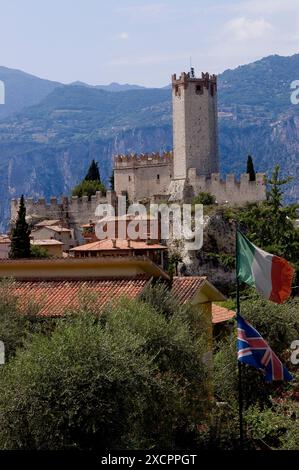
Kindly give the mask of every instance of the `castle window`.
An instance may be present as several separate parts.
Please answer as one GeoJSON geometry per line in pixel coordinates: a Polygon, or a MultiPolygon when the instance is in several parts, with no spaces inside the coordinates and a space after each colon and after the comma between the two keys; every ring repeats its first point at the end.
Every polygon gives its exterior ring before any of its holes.
{"type": "Polygon", "coordinates": [[[179,85],[176,85],[175,88],[175,96],[180,96],[181,95],[181,91],[179,85]]]}
{"type": "Polygon", "coordinates": [[[130,183],[131,179],[131,176],[128,176],[128,180],[130,183]]]}
{"type": "Polygon", "coordinates": [[[157,175],[157,181],[161,180],[160,179],[160,175],[158,173],[157,175]]]}
{"type": "Polygon", "coordinates": [[[196,87],[196,94],[200,95],[203,94],[203,86],[201,84],[197,84],[196,87]]]}

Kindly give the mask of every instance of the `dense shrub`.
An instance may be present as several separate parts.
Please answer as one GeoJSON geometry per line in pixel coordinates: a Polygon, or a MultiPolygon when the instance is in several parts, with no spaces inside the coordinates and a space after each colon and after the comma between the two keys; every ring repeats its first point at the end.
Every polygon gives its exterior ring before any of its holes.
{"type": "Polygon", "coordinates": [[[124,300],[113,308],[109,308],[98,318],[89,314],[77,316],[61,322],[49,337],[38,333],[0,372],[0,447],[6,449],[16,448],[45,449],[64,449],[68,448],[95,449],[99,447],[120,448],[132,448],[186,446],[192,445],[196,437],[196,424],[205,422],[209,408],[207,401],[207,373],[201,359],[202,353],[200,342],[190,335],[188,322],[184,321],[181,315],[172,314],[169,319],[144,302],[124,300]]]}
{"type": "Polygon", "coordinates": [[[102,191],[104,194],[106,191],[105,187],[102,183],[95,181],[84,180],[76,186],[75,187],[72,192],[72,196],[76,196],[80,197],[84,196],[88,196],[89,201],[90,200],[92,195],[95,195],[97,191],[102,191]]]}
{"type": "Polygon", "coordinates": [[[205,206],[212,205],[216,203],[216,199],[215,196],[207,192],[201,192],[193,199],[192,203],[193,205],[197,204],[201,204],[205,206]]]}

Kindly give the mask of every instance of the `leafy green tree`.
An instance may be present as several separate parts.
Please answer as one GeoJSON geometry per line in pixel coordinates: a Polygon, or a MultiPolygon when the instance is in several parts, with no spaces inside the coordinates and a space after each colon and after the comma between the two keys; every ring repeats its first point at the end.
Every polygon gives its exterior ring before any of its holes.
{"type": "Polygon", "coordinates": [[[87,173],[84,180],[87,181],[96,181],[99,183],[101,183],[100,171],[99,170],[98,163],[93,159],[91,163],[87,173]]]}
{"type": "Polygon", "coordinates": [[[5,366],[0,375],[0,448],[5,449],[71,449],[126,448],[130,449],[161,447],[190,446],[197,435],[197,423],[205,422],[208,409],[207,394],[207,372],[201,359],[202,355],[201,344],[190,336],[188,323],[179,315],[174,314],[168,319],[143,301],[129,301],[125,299],[113,307],[109,306],[98,319],[93,315],[78,315],[61,322],[50,336],[38,334],[5,366]]]}
{"type": "Polygon", "coordinates": [[[247,174],[249,174],[249,181],[256,181],[256,173],[254,167],[253,160],[251,155],[248,155],[247,162],[247,174]]]}
{"type": "Polygon", "coordinates": [[[31,248],[31,258],[40,259],[47,259],[51,257],[47,249],[44,248],[36,245],[32,245],[31,248]]]}
{"type": "Polygon", "coordinates": [[[176,276],[178,276],[178,270],[179,262],[180,264],[183,260],[183,253],[184,245],[182,240],[174,240],[169,248],[168,257],[167,270],[169,274],[171,277],[176,276]]]}
{"type": "Polygon", "coordinates": [[[201,192],[193,199],[192,203],[195,204],[201,204],[205,206],[207,206],[212,205],[216,203],[216,199],[215,196],[209,193],[205,192],[201,192]]]}
{"type": "Polygon", "coordinates": [[[28,324],[27,316],[21,313],[19,309],[17,297],[13,293],[14,280],[5,280],[0,282],[0,340],[4,342],[6,360],[9,360],[16,352],[17,348],[21,347],[27,334],[28,324]]]}
{"type": "Polygon", "coordinates": [[[30,258],[31,253],[30,240],[30,234],[31,232],[28,224],[26,221],[26,209],[25,205],[24,196],[22,195],[21,197],[16,223],[12,231],[11,238],[10,258],[16,259],[23,258],[30,258]]]}
{"type": "MultiPolygon", "coordinates": [[[[286,304],[278,305],[270,302],[257,296],[254,292],[251,297],[241,302],[241,313],[260,333],[269,344],[273,350],[285,364],[288,369],[292,372],[292,364],[290,364],[290,357],[289,350],[291,342],[299,337],[299,314],[298,316],[299,299],[296,298],[286,304]]],[[[218,344],[215,356],[214,365],[215,393],[218,400],[228,402],[233,406],[237,407],[238,385],[236,347],[236,332],[234,328],[232,335],[226,338],[218,344]]],[[[246,408],[253,405],[258,405],[263,408],[271,405],[270,397],[279,395],[283,390],[287,390],[293,386],[287,382],[283,384],[275,382],[271,384],[264,381],[263,376],[259,371],[248,366],[244,365],[243,370],[243,386],[244,404],[246,408]]]]}
{"type": "MultiPolygon", "coordinates": [[[[298,439],[294,438],[294,433],[298,432],[298,425],[288,417],[296,412],[296,402],[292,398],[292,393],[296,394],[296,385],[298,378],[297,370],[290,362],[290,343],[299,337],[299,317],[298,313],[299,299],[296,298],[283,305],[278,305],[262,299],[255,292],[248,299],[241,302],[241,313],[259,331],[295,378],[294,382],[280,382],[266,383],[261,372],[244,364],[242,366],[242,382],[244,413],[244,424],[246,435],[250,442],[246,441],[246,447],[259,445],[258,439],[262,439],[267,445],[276,448],[284,448],[297,449],[298,439]]],[[[236,348],[236,327],[232,319],[233,333],[217,343],[214,359],[214,388],[216,400],[223,404],[222,408],[225,412],[224,416],[216,412],[216,423],[212,421],[212,426],[209,431],[210,442],[213,438],[217,442],[220,449],[235,448],[236,439],[226,427],[226,420],[228,415],[230,423],[234,422],[238,430],[238,374],[236,348]],[[221,433],[221,443],[217,437],[221,433]]]]}
{"type": "Polygon", "coordinates": [[[107,191],[104,185],[101,181],[100,172],[98,167],[98,163],[92,160],[91,164],[85,177],[78,185],[76,185],[72,191],[72,196],[79,196],[77,197],[88,196],[89,201],[91,198],[91,196],[95,195],[97,191],[101,191],[104,193],[107,191]]]}
{"type": "Polygon", "coordinates": [[[245,209],[241,210],[237,216],[239,219],[241,227],[247,234],[251,241],[268,251],[284,258],[296,264],[299,258],[299,232],[294,223],[297,218],[297,213],[298,205],[283,205],[284,193],[283,188],[292,178],[279,178],[280,167],[276,166],[273,172],[272,177],[268,179],[267,201],[259,204],[250,204],[245,209]]]}
{"type": "Polygon", "coordinates": [[[95,195],[97,191],[102,191],[104,194],[106,190],[103,184],[99,182],[95,181],[88,181],[84,180],[76,186],[75,187],[72,192],[72,195],[80,197],[84,196],[88,196],[89,201],[90,200],[92,195],[95,195]]]}
{"type": "Polygon", "coordinates": [[[164,283],[158,283],[154,285],[150,284],[145,290],[142,295],[141,299],[146,303],[152,306],[156,312],[169,318],[174,314],[179,312],[181,308],[177,301],[174,298],[168,285],[164,283]]]}
{"type": "Polygon", "coordinates": [[[110,189],[113,190],[115,189],[115,182],[114,171],[113,171],[109,179],[110,189]]]}

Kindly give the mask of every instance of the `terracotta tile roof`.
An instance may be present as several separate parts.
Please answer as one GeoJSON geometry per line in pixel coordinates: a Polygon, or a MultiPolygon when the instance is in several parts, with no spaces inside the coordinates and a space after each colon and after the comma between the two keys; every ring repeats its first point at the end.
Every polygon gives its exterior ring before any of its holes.
{"type": "Polygon", "coordinates": [[[98,219],[98,223],[107,222],[114,221],[112,222],[123,221],[139,220],[144,221],[154,220],[158,221],[158,218],[150,214],[144,214],[146,215],[141,214],[137,215],[134,213],[127,213],[129,214],[125,214],[118,216],[107,216],[99,220],[98,219]]]}
{"type": "Polygon", "coordinates": [[[59,245],[63,245],[63,243],[57,240],[51,239],[42,239],[44,240],[35,239],[30,241],[32,245],[42,246],[59,245]]]}
{"type": "Polygon", "coordinates": [[[223,322],[228,320],[234,317],[236,314],[235,312],[228,309],[215,304],[212,304],[212,323],[215,324],[223,322]]]}
{"type": "Polygon", "coordinates": [[[173,279],[172,292],[177,301],[181,304],[185,304],[193,298],[198,290],[206,280],[206,277],[193,277],[174,277],[173,279]]]}
{"type": "Polygon", "coordinates": [[[71,232],[71,230],[67,228],[57,225],[56,226],[52,225],[54,226],[47,226],[43,227],[46,228],[50,230],[52,230],[56,232],[71,232]]]}
{"type": "Polygon", "coordinates": [[[56,220],[50,219],[46,219],[40,222],[35,224],[35,227],[54,226],[52,225],[56,225],[55,226],[59,225],[60,221],[59,219],[54,219],[56,220]]]}
{"type": "Polygon", "coordinates": [[[0,235],[0,243],[3,244],[10,244],[11,242],[10,238],[6,235],[0,235]]]}
{"type": "Polygon", "coordinates": [[[37,232],[43,229],[47,229],[56,232],[71,232],[71,230],[67,228],[57,225],[44,225],[42,226],[35,226],[35,229],[34,227],[33,232],[37,232]]]}
{"type": "Polygon", "coordinates": [[[139,276],[131,279],[125,278],[121,279],[117,278],[79,281],[74,280],[28,281],[19,281],[15,282],[12,291],[18,298],[20,307],[25,313],[27,306],[37,303],[38,307],[37,315],[51,317],[62,316],[72,309],[76,309],[80,304],[80,296],[84,298],[84,304],[90,302],[92,307],[96,306],[100,309],[110,302],[115,302],[124,296],[130,298],[135,298],[139,296],[149,281],[149,278],[145,276],[139,276]]]}
{"type": "Polygon", "coordinates": [[[77,252],[90,251],[122,250],[154,250],[152,249],[159,250],[166,250],[167,248],[166,246],[159,244],[148,244],[144,241],[140,241],[130,240],[130,246],[128,246],[128,240],[124,239],[116,239],[116,247],[113,246],[113,239],[106,239],[104,240],[100,240],[73,248],[71,251],[77,252]]]}

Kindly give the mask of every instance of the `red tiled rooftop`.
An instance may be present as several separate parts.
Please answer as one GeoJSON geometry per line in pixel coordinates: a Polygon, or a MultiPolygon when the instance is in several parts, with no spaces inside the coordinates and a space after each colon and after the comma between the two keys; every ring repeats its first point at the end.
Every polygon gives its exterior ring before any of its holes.
{"type": "MultiPolygon", "coordinates": [[[[141,295],[146,286],[150,281],[150,277],[146,275],[140,275],[133,278],[106,278],[79,280],[47,280],[15,281],[12,288],[12,293],[17,296],[20,307],[25,313],[28,306],[37,305],[36,315],[52,317],[62,316],[69,311],[77,309],[80,305],[80,298],[84,297],[85,304],[90,302],[92,307],[101,309],[110,302],[115,302],[122,297],[126,297],[133,299],[141,295]]],[[[184,304],[193,299],[199,289],[206,280],[205,276],[201,278],[197,277],[184,278],[177,277],[173,278],[172,292],[175,298],[180,304],[184,304]]],[[[235,312],[229,310],[212,303],[212,309],[213,323],[217,323],[228,320],[234,316],[235,312]]]]}
{"type": "Polygon", "coordinates": [[[36,240],[32,240],[29,242],[33,245],[42,246],[50,246],[55,245],[60,246],[58,245],[63,245],[63,243],[57,240],[53,239],[44,239],[40,240],[38,239],[34,239],[36,240]]]}
{"type": "Polygon", "coordinates": [[[236,314],[235,312],[224,307],[222,307],[216,304],[212,304],[212,323],[215,324],[223,322],[228,320],[234,317],[236,314]]]}
{"type": "Polygon", "coordinates": [[[59,225],[60,221],[59,219],[46,219],[40,222],[35,224],[35,227],[40,227],[51,226],[55,225],[55,226],[59,225]]]}
{"type": "Polygon", "coordinates": [[[52,231],[60,233],[63,232],[71,232],[71,230],[67,228],[57,225],[47,225],[45,226],[35,226],[33,232],[36,232],[43,229],[47,229],[52,231]]]}
{"type": "Polygon", "coordinates": [[[184,304],[192,299],[195,295],[198,290],[206,280],[206,277],[193,277],[174,277],[173,280],[172,293],[175,298],[180,304],[184,304]]]}
{"type": "Polygon", "coordinates": [[[103,239],[105,240],[100,240],[73,248],[71,251],[77,252],[90,251],[122,250],[166,250],[167,248],[166,246],[159,244],[148,244],[144,241],[140,241],[130,240],[130,247],[128,244],[128,240],[124,239],[116,239],[116,245],[114,248],[112,239],[103,239]]]}
{"type": "Polygon", "coordinates": [[[34,281],[21,281],[15,282],[11,292],[18,297],[21,309],[25,312],[28,306],[36,303],[37,307],[36,315],[49,317],[62,316],[69,311],[80,307],[80,298],[84,300],[84,304],[88,303],[92,306],[100,309],[110,302],[114,302],[125,296],[132,299],[137,297],[141,294],[149,280],[148,276],[139,276],[135,278],[127,279],[118,278],[91,280],[68,280],[34,281]]]}
{"type": "Polygon", "coordinates": [[[60,226],[59,225],[55,226],[49,225],[51,226],[47,226],[43,227],[53,231],[58,232],[71,232],[71,230],[67,228],[60,226]]]}
{"type": "Polygon", "coordinates": [[[6,235],[0,235],[0,243],[3,244],[10,244],[11,242],[10,238],[6,235]]]}

